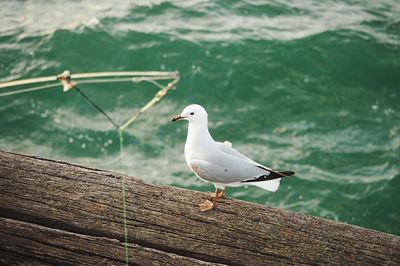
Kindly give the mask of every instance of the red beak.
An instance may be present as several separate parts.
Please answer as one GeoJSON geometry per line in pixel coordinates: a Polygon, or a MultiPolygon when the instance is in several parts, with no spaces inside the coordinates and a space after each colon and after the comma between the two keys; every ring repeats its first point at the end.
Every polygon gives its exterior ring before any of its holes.
{"type": "Polygon", "coordinates": [[[174,122],[184,118],[183,116],[177,115],[179,116],[175,116],[171,121],[172,122],[174,122]]]}

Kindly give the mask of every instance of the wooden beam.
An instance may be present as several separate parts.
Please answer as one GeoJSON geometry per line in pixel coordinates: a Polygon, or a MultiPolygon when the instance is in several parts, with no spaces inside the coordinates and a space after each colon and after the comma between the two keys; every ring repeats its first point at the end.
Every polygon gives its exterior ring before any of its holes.
{"type": "MultiPolygon", "coordinates": [[[[297,264],[400,265],[400,238],[396,236],[274,208],[230,199],[222,199],[216,211],[200,212],[197,205],[208,197],[203,193],[165,186],[151,185],[129,176],[124,176],[126,180],[129,252],[129,264],[146,265],[175,265],[218,264],[237,265],[297,264]]],[[[81,265],[124,264],[124,245],[121,194],[121,174],[30,156],[0,151],[0,264],[77,264],[81,265]]]]}

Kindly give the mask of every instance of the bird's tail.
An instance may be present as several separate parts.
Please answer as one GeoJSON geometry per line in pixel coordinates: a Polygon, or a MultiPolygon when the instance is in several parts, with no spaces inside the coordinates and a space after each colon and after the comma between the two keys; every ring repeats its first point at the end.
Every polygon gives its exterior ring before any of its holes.
{"type": "Polygon", "coordinates": [[[255,186],[256,186],[265,190],[267,190],[273,192],[277,191],[279,187],[281,178],[276,178],[278,179],[275,179],[267,181],[256,182],[248,183],[255,186]]]}
{"type": "Polygon", "coordinates": [[[254,185],[263,189],[273,192],[277,191],[279,187],[282,176],[283,177],[291,176],[295,174],[295,172],[293,171],[279,171],[278,174],[281,175],[281,178],[280,178],[276,178],[271,180],[266,181],[254,182],[249,183],[249,184],[254,185]]]}

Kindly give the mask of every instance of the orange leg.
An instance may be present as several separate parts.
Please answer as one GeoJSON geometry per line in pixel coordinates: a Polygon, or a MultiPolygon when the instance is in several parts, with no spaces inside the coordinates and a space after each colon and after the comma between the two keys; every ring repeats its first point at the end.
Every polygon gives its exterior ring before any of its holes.
{"type": "Polygon", "coordinates": [[[217,204],[217,202],[219,191],[217,187],[216,188],[215,195],[213,201],[213,208],[215,208],[217,204]]]}
{"type": "MultiPolygon", "coordinates": [[[[218,197],[220,198],[225,196],[225,188],[221,189],[221,192],[218,193],[218,197]]],[[[208,192],[207,195],[212,198],[214,198],[216,194],[216,192],[208,192]]]]}

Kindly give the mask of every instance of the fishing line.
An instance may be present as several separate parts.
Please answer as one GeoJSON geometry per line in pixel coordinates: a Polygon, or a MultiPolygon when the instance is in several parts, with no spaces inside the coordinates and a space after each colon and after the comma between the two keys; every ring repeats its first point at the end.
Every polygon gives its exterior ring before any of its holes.
{"type": "MultiPolygon", "coordinates": [[[[161,100],[161,98],[165,96],[167,92],[175,86],[179,80],[179,78],[176,78],[166,86],[163,86],[155,80],[150,78],[146,78],[137,81],[147,81],[160,88],[160,89],[151,100],[142,107],[139,112],[134,115],[130,118],[121,126],[120,126],[100,107],[75,85],[73,87],[86,101],[100,112],[116,127],[118,132],[120,145],[120,162],[122,166],[123,150],[123,133],[124,129],[128,126],[134,121],[143,113],[149,109],[153,105],[161,100]]],[[[123,216],[124,238],[124,243],[125,265],[128,266],[129,264],[129,252],[128,231],[127,220],[126,197],[126,184],[125,175],[122,175],[121,180],[121,196],[123,216]]],[[[72,84],[71,80],[67,80],[72,84]]]]}
{"type": "MultiPolygon", "coordinates": [[[[122,175],[121,180],[122,203],[123,217],[124,237],[124,243],[125,261],[125,265],[128,266],[129,262],[128,233],[127,220],[126,199],[125,179],[125,175],[122,175]]],[[[123,130],[118,130],[120,146],[120,162],[122,166],[123,148],[123,130]]]]}
{"type": "MultiPolygon", "coordinates": [[[[125,265],[128,266],[129,264],[129,250],[128,233],[127,220],[126,197],[126,184],[125,175],[121,175],[121,199],[122,203],[123,221],[124,243],[124,247],[125,265]]],[[[123,131],[117,123],[100,107],[88,96],[81,90],[75,85],[74,88],[86,101],[107,118],[117,129],[119,137],[120,149],[120,162],[122,166],[123,148],[123,131]]]]}
{"type": "MultiPolygon", "coordinates": [[[[100,107],[87,95],[81,90],[68,78],[66,81],[71,87],[75,89],[77,93],[81,96],[92,106],[107,118],[116,128],[118,132],[119,137],[120,149],[120,162],[122,166],[123,148],[123,131],[117,123],[100,107]]],[[[121,175],[121,193],[122,209],[123,215],[124,247],[125,265],[128,266],[129,264],[129,250],[128,233],[127,220],[126,197],[126,184],[125,175],[121,175]]]]}
{"type": "MultiPolygon", "coordinates": [[[[3,88],[43,82],[58,81],[62,82],[64,93],[71,89],[75,89],[77,93],[85,99],[87,103],[93,107],[99,112],[117,129],[120,143],[120,156],[119,160],[122,167],[123,149],[124,140],[123,135],[125,129],[145,112],[164,97],[170,89],[174,88],[180,79],[179,72],[140,72],[136,71],[124,72],[108,72],[84,73],[71,75],[67,70],[57,76],[52,76],[13,81],[0,83],[0,89],[3,88]],[[99,106],[86,94],[82,90],[77,87],[77,84],[89,83],[118,82],[123,82],[130,81],[136,83],[145,81],[152,84],[159,89],[155,96],[142,106],[138,112],[134,114],[129,118],[120,126],[99,106]],[[91,78],[93,79],[81,80],[76,83],[72,82],[72,78],[91,78]],[[160,80],[173,80],[166,85],[163,85],[158,82],[160,80]],[[103,77],[111,77],[113,76],[121,76],[118,78],[100,78],[103,77]],[[125,76],[137,76],[128,78],[125,76]]],[[[129,249],[128,234],[126,196],[126,177],[122,174],[121,181],[121,200],[123,216],[124,246],[125,265],[129,265],[129,249]]],[[[24,89],[0,93],[0,97],[55,87],[60,85],[58,84],[47,84],[24,89]]]]}
{"type": "Polygon", "coordinates": [[[105,111],[96,104],[82,91],[76,86],[75,85],[75,90],[91,105],[107,118],[117,129],[118,131],[120,127],[119,126],[105,111]]]}

